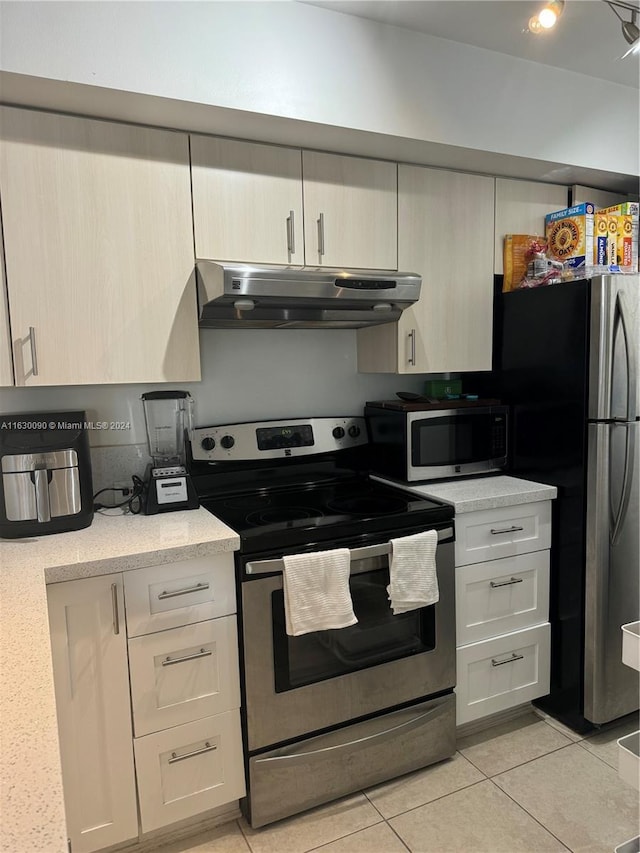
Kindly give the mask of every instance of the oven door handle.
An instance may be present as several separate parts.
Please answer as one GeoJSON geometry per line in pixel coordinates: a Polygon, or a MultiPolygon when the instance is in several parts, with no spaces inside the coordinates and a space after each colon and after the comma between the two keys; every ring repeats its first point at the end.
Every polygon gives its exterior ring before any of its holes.
{"type": "MultiPolygon", "coordinates": [[[[388,542],[350,550],[350,557],[351,561],[358,561],[388,555],[391,548],[390,543],[388,542]]],[[[273,573],[282,573],[284,569],[284,563],[282,559],[275,559],[271,560],[263,560],[255,562],[248,562],[245,567],[246,573],[250,575],[273,573]]],[[[439,543],[453,537],[453,526],[437,531],[439,543]]]]}

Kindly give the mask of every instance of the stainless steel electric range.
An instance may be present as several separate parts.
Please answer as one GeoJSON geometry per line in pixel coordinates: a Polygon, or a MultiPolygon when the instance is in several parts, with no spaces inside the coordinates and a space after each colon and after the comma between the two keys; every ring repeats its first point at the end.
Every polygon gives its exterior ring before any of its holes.
{"type": "Polygon", "coordinates": [[[238,590],[243,729],[248,795],[242,806],[254,828],[448,757],[455,751],[455,629],[453,508],[394,489],[368,478],[369,454],[364,418],[341,417],[269,421],[199,428],[193,431],[191,473],[202,505],[239,533],[241,544],[235,558],[238,590]],[[284,555],[327,550],[341,546],[351,550],[350,590],[358,623],[350,627],[290,637],[286,634],[282,576],[284,555]],[[436,560],[440,597],[437,604],[393,616],[385,589],[389,582],[389,540],[429,529],[439,532],[436,560]]]}

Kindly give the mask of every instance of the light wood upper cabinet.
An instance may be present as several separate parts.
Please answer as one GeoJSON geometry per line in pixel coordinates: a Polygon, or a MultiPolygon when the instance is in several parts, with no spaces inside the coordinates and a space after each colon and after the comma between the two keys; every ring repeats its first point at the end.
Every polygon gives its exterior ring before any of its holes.
{"type": "Polygon", "coordinates": [[[626,193],[617,193],[588,187],[580,185],[574,185],[572,188],[572,204],[579,204],[589,202],[593,203],[596,209],[608,207],[615,205],[628,200],[626,193]]]}
{"type": "Polygon", "coordinates": [[[494,178],[400,164],[398,209],[399,227],[399,265],[402,270],[421,273],[423,279],[420,300],[415,306],[405,310],[397,323],[358,330],[358,369],[363,372],[425,373],[474,371],[491,369],[492,337],[494,183],[494,178]]]}
{"type": "Polygon", "coordinates": [[[16,384],[48,385],[199,380],[200,374],[194,271],[188,140],[187,134],[5,107],[0,114],[2,139],[0,178],[6,257],[6,270],[14,356],[16,384]]]}
{"type": "Polygon", "coordinates": [[[195,249],[197,258],[255,263],[303,265],[304,259],[301,150],[229,139],[193,135],[191,141],[195,249]]]}
{"type": "Polygon", "coordinates": [[[87,853],[131,839],[137,839],[138,831],[124,606],[122,579],[120,575],[107,575],[55,584],[47,587],[53,665],[67,825],[74,853],[87,853]]]}
{"type": "Polygon", "coordinates": [[[495,239],[495,274],[503,274],[504,234],[520,234],[545,235],[545,216],[554,211],[564,209],[568,204],[568,187],[550,184],[500,178],[496,178],[495,239]]]}
{"type": "Polygon", "coordinates": [[[7,298],[6,284],[4,264],[4,252],[1,223],[0,218],[0,387],[13,385],[13,367],[7,298]]]}
{"type": "Polygon", "coordinates": [[[303,151],[304,216],[305,220],[305,261],[307,265],[352,268],[397,269],[397,164],[381,161],[309,151],[303,151]]]}

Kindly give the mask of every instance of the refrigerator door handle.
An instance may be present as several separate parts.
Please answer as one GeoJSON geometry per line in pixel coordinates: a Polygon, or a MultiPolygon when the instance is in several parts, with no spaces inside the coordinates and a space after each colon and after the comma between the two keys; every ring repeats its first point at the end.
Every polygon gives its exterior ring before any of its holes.
{"type": "Polygon", "coordinates": [[[622,328],[624,339],[626,359],[627,377],[627,421],[634,421],[637,415],[636,408],[637,367],[635,356],[635,350],[631,341],[627,319],[626,297],[622,291],[618,291],[616,302],[616,313],[622,328]]]}
{"type": "Polygon", "coordinates": [[[628,423],[624,424],[616,423],[613,428],[621,427],[626,429],[625,452],[625,462],[621,498],[617,516],[612,518],[612,523],[610,537],[611,546],[615,544],[625,521],[631,496],[635,456],[635,436],[631,428],[636,424],[628,423]]]}

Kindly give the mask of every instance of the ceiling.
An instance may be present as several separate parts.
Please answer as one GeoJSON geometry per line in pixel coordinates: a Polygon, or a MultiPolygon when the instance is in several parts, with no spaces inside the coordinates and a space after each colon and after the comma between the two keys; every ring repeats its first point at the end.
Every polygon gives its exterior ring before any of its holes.
{"type": "MultiPolygon", "coordinates": [[[[525,31],[529,18],[540,10],[544,3],[530,0],[301,0],[308,4],[428,34],[634,87],[640,88],[639,53],[622,58],[629,47],[622,34],[621,22],[603,0],[566,0],[564,11],[554,30],[536,36],[525,31]]],[[[631,11],[618,9],[625,20],[631,20],[631,11]]]]}

